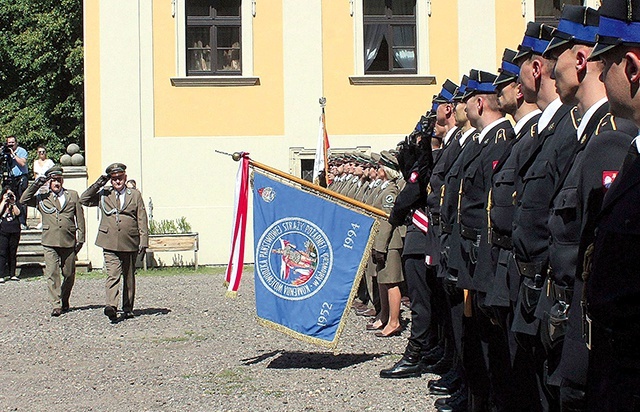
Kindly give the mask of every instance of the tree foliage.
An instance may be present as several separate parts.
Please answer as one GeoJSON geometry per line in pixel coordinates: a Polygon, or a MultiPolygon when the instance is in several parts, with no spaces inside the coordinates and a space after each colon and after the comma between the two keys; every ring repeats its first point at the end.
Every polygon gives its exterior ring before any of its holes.
{"type": "Polygon", "coordinates": [[[3,139],[9,135],[16,135],[20,145],[28,150],[33,155],[38,144],[45,144],[56,162],[69,143],[76,143],[84,147],[82,12],[82,0],[1,0],[0,5],[0,134],[3,139]]]}

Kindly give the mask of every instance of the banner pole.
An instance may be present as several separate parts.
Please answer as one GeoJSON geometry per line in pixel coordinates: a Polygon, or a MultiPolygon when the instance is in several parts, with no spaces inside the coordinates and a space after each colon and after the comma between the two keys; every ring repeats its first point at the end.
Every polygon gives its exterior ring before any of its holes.
{"type": "Polygon", "coordinates": [[[305,180],[273,168],[250,159],[250,165],[266,171],[299,184],[308,188],[338,199],[351,205],[365,210],[377,216],[388,219],[389,215],[383,211],[361,202],[350,198],[341,194],[311,183],[305,180]]]}

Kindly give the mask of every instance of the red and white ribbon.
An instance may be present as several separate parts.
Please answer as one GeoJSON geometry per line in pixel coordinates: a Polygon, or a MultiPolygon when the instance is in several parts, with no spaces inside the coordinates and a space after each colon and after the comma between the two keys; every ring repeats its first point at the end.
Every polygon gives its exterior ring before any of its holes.
{"type": "Polygon", "coordinates": [[[428,231],[429,225],[429,220],[427,215],[421,211],[420,210],[416,210],[413,215],[412,218],[412,223],[422,231],[425,233],[429,232],[428,231]]]}
{"type": "Polygon", "coordinates": [[[225,283],[227,286],[227,296],[236,296],[239,286],[243,270],[246,229],[248,207],[249,179],[249,153],[243,152],[236,178],[236,182],[234,204],[234,213],[232,233],[231,254],[225,277],[225,283]]]}

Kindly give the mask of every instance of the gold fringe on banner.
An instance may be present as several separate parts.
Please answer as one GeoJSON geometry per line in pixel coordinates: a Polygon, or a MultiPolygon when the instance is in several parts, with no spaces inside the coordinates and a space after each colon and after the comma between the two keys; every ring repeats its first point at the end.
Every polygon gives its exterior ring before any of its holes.
{"type": "MultiPolygon", "coordinates": [[[[336,348],[350,311],[356,295],[370,255],[374,240],[379,228],[379,217],[389,217],[385,212],[367,205],[366,209],[355,203],[356,201],[345,202],[337,196],[333,196],[332,192],[318,186],[322,191],[317,189],[307,182],[303,180],[307,185],[301,185],[310,190],[312,194],[333,202],[354,211],[373,217],[374,221],[369,234],[362,258],[358,267],[356,276],[354,281],[337,329],[334,339],[331,341],[313,337],[303,334],[271,321],[256,316],[257,322],[261,325],[277,331],[304,342],[331,349],[337,354],[336,348]]],[[[271,171],[260,167],[256,172],[266,175],[276,176],[277,180],[283,182],[285,179],[287,184],[291,186],[291,182],[300,183],[278,173],[271,173],[271,171]]]]}
{"type": "Polygon", "coordinates": [[[289,185],[295,183],[309,190],[316,195],[350,208],[351,210],[355,210],[361,212],[366,211],[379,217],[388,218],[389,216],[385,211],[378,209],[366,204],[350,198],[341,194],[311,183],[305,180],[252,160],[250,160],[250,164],[254,169],[259,169],[263,172],[268,172],[269,174],[277,176],[287,181],[289,185]]]}
{"type": "Polygon", "coordinates": [[[226,298],[230,298],[233,299],[237,298],[238,294],[238,292],[236,291],[226,291],[225,296],[226,298]]]}

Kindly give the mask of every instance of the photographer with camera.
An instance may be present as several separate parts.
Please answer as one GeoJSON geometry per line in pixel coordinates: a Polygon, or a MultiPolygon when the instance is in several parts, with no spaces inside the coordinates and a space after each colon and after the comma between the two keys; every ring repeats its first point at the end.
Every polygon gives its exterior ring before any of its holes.
{"type": "MultiPolygon", "coordinates": [[[[16,136],[8,136],[5,144],[2,149],[3,158],[6,170],[3,176],[3,186],[10,185],[15,193],[16,198],[20,198],[22,194],[26,189],[28,184],[28,153],[25,148],[19,147],[16,136]]],[[[17,205],[21,212],[19,218],[22,229],[26,229],[26,210],[24,206],[18,202],[17,205]]]]}
{"type": "Polygon", "coordinates": [[[16,197],[10,187],[5,186],[0,194],[0,283],[4,283],[5,279],[10,280],[19,280],[15,274],[16,270],[16,262],[17,252],[21,229],[18,218],[21,212],[16,203],[16,197]]]}

